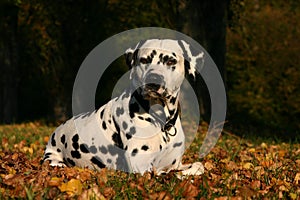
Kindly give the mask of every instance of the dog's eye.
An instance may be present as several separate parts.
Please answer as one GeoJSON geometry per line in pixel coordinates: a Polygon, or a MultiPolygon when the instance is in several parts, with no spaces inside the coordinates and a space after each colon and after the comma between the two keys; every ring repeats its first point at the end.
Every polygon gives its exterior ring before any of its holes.
{"type": "Polygon", "coordinates": [[[174,59],[170,60],[168,60],[166,64],[169,66],[174,65],[178,62],[174,59]]]}
{"type": "Polygon", "coordinates": [[[140,58],[139,62],[142,64],[147,64],[148,62],[149,61],[145,58],[140,58]]]}

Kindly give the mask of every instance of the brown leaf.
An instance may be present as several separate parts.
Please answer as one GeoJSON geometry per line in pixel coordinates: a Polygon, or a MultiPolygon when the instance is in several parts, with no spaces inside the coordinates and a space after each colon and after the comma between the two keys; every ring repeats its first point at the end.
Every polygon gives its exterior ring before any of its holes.
{"type": "Polygon", "coordinates": [[[181,194],[180,193],[185,197],[196,197],[200,191],[199,190],[196,186],[191,183],[191,180],[187,179],[188,180],[185,180],[179,184],[175,190],[176,195],[177,194],[181,194]]]}
{"type": "Polygon", "coordinates": [[[91,188],[82,192],[82,193],[78,198],[78,200],[94,199],[97,200],[104,200],[106,199],[101,193],[98,186],[97,187],[96,185],[91,188]]]}
{"type": "Polygon", "coordinates": [[[261,185],[261,181],[257,180],[253,180],[250,185],[252,189],[257,190],[259,190],[261,185]]]}
{"type": "Polygon", "coordinates": [[[57,177],[52,177],[48,183],[49,186],[56,187],[60,186],[62,182],[62,179],[57,177]]]}
{"type": "Polygon", "coordinates": [[[206,162],[205,162],[204,166],[207,171],[209,171],[213,169],[214,168],[214,164],[208,161],[206,162]]]}

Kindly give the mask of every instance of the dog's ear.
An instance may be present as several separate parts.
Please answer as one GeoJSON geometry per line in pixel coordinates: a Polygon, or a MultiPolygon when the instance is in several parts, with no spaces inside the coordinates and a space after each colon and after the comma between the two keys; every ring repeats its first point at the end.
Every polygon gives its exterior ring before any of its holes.
{"type": "Polygon", "coordinates": [[[142,40],[142,41],[139,42],[135,47],[136,48],[130,48],[125,51],[125,55],[126,63],[130,69],[135,65],[135,61],[136,62],[139,49],[139,48],[146,42],[142,40]]]}
{"type": "Polygon", "coordinates": [[[131,68],[133,64],[133,55],[135,50],[130,48],[126,50],[125,55],[126,64],[127,64],[129,68],[131,68]]]}
{"type": "Polygon", "coordinates": [[[200,72],[204,65],[204,52],[202,51],[197,50],[183,40],[179,40],[178,42],[183,51],[184,60],[185,74],[188,75],[192,76],[192,77],[195,81],[196,75],[196,74],[200,72]]]}

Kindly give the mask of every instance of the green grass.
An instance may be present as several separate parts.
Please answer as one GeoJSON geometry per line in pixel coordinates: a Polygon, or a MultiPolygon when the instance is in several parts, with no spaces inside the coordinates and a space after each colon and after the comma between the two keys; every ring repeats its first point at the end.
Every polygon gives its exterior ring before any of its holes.
{"type": "Polygon", "coordinates": [[[141,174],[128,174],[124,172],[109,170],[94,171],[86,169],[75,168],[53,168],[47,165],[40,165],[39,162],[42,156],[46,143],[55,127],[50,127],[35,123],[25,123],[27,124],[5,125],[0,126],[0,180],[0,199],[20,198],[31,199],[53,199],[82,198],[99,199],[103,198],[114,199],[185,199],[189,197],[209,199],[235,198],[245,199],[249,198],[260,199],[277,199],[281,198],[300,199],[300,176],[299,172],[300,164],[300,145],[294,141],[289,143],[271,139],[265,140],[247,139],[236,136],[227,132],[220,137],[217,144],[205,158],[199,159],[198,152],[205,134],[205,126],[183,157],[184,162],[190,162],[201,161],[205,167],[205,173],[198,177],[190,177],[186,180],[178,180],[173,171],[166,175],[158,176],[152,173],[141,174]],[[78,185],[67,184],[79,179],[78,185]],[[63,189],[61,185],[67,185],[67,190],[63,189]]]}

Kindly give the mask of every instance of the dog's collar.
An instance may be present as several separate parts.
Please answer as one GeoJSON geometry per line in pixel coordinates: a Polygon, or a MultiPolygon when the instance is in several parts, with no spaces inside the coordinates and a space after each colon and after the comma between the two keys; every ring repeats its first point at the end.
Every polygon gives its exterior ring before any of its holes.
{"type": "Polygon", "coordinates": [[[162,128],[161,130],[165,133],[168,141],[170,140],[169,136],[173,136],[172,137],[176,135],[177,134],[177,130],[175,126],[176,121],[179,113],[178,108],[172,118],[170,118],[162,128]],[[174,128],[174,133],[172,133],[170,132],[171,128],[174,128]]]}
{"type": "MultiPolygon", "coordinates": [[[[169,136],[173,137],[174,136],[177,134],[177,130],[175,126],[176,121],[178,117],[179,111],[180,110],[176,109],[176,112],[171,116],[170,117],[166,122],[161,129],[161,131],[165,133],[168,141],[170,140],[169,136]],[[174,132],[172,134],[171,129],[174,128],[174,132]]],[[[149,101],[145,100],[137,91],[134,91],[132,96],[133,96],[140,106],[147,112],[149,112],[150,106],[149,101]]]]}

